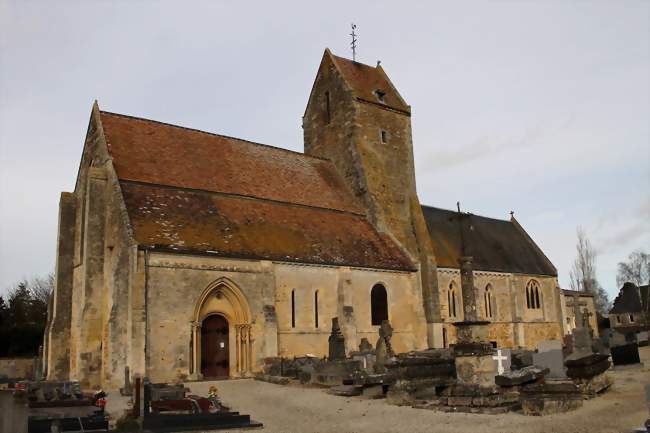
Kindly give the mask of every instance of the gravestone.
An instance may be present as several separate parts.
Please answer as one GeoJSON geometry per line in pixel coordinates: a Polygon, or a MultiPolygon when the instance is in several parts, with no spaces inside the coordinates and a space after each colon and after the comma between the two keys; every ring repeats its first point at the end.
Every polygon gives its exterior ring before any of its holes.
{"type": "Polygon", "coordinates": [[[392,337],[393,330],[388,320],[383,320],[379,330],[379,337],[376,346],[375,372],[384,373],[386,370],[385,365],[389,358],[394,357],[394,354],[390,340],[392,337]]]}
{"type": "Polygon", "coordinates": [[[616,346],[611,348],[611,353],[612,361],[615,366],[627,365],[640,363],[640,358],[638,349],[638,345],[635,343],[627,343],[629,344],[616,346]]]}
{"type": "Polygon", "coordinates": [[[567,378],[564,365],[564,358],[562,350],[555,349],[543,352],[535,353],[533,355],[533,364],[539,367],[550,369],[546,377],[553,379],[565,379],[567,378]]]}
{"type": "Polygon", "coordinates": [[[649,342],[649,338],[648,333],[647,331],[644,331],[637,333],[636,337],[639,348],[640,347],[648,346],[649,342]]]}
{"type": "Polygon", "coordinates": [[[613,330],[609,338],[609,344],[610,348],[618,346],[620,346],[628,344],[628,340],[624,334],[615,330],[613,330]]]}
{"type": "Polygon", "coordinates": [[[360,343],[359,346],[359,352],[362,353],[369,353],[373,351],[373,348],[371,344],[368,340],[366,337],[362,338],[360,343]]]}
{"type": "Polygon", "coordinates": [[[343,360],[346,358],[345,347],[345,341],[344,337],[341,332],[337,316],[332,319],[332,327],[331,334],[328,340],[329,344],[329,361],[339,360],[343,360]]]}
{"type": "Polygon", "coordinates": [[[130,371],[128,366],[125,366],[124,375],[124,387],[120,389],[120,394],[123,396],[131,396],[133,392],[132,386],[130,382],[130,371]]]}
{"type": "Polygon", "coordinates": [[[553,350],[562,350],[562,342],[559,340],[544,340],[539,342],[537,348],[538,348],[538,352],[545,352],[553,350]]]}
{"type": "Polygon", "coordinates": [[[512,350],[511,357],[511,369],[516,370],[524,368],[533,365],[532,356],[534,352],[530,350],[522,349],[512,350]]]}
{"type": "Polygon", "coordinates": [[[499,375],[502,375],[507,372],[511,370],[511,349],[497,349],[496,353],[491,357],[494,361],[496,370],[499,375]]]}
{"type": "Polygon", "coordinates": [[[367,372],[374,372],[374,368],[376,359],[375,351],[370,343],[366,338],[362,338],[359,347],[359,351],[350,353],[352,360],[359,361],[362,369],[367,372]]]}

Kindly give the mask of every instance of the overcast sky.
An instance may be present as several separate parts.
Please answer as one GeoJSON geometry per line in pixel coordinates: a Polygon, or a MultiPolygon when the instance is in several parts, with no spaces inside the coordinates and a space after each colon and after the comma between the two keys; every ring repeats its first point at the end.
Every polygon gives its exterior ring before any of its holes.
{"type": "Polygon", "coordinates": [[[349,57],[349,23],[358,24],[358,60],[373,65],[379,60],[411,108],[418,193],[422,203],[452,209],[458,199],[466,211],[506,219],[510,209],[559,270],[561,286],[568,287],[568,272],[575,256],[576,226],[582,225],[598,251],[598,279],[611,295],[616,295],[616,265],[635,249],[650,250],[650,45],[650,1],[490,1],[434,2],[356,1],[352,2],[100,1],[0,1],[0,293],[20,278],[47,273],[54,268],[59,192],[73,189],[92,103],[97,98],[101,109],[158,120],[302,151],[301,118],[323,50],[328,46],[337,55],[349,57]]]}

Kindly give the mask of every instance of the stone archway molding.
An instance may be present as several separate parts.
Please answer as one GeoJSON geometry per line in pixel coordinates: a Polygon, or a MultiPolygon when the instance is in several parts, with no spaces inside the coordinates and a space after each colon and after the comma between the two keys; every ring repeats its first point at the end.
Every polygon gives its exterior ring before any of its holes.
{"type": "Polygon", "coordinates": [[[234,337],[231,341],[234,345],[234,355],[230,361],[230,376],[248,376],[251,371],[252,352],[251,323],[252,317],[248,301],[239,287],[231,280],[225,277],[221,277],[210,283],[202,292],[195,304],[192,324],[192,362],[193,370],[190,376],[196,379],[202,379],[201,370],[201,326],[204,319],[208,316],[215,314],[223,315],[234,330],[234,337]],[[205,308],[208,303],[213,296],[230,305],[229,311],[223,311],[216,309],[205,308]]]}

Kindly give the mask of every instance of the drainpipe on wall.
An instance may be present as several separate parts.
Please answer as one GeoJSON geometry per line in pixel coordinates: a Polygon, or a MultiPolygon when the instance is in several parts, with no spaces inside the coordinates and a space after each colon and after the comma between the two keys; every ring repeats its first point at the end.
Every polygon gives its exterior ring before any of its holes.
{"type": "Polygon", "coordinates": [[[145,322],[145,341],[144,345],[145,357],[145,377],[149,377],[149,333],[148,300],[148,286],[149,272],[148,268],[149,258],[149,253],[148,249],[144,249],[144,264],[145,268],[144,270],[145,274],[144,291],[145,298],[144,302],[145,322]]]}

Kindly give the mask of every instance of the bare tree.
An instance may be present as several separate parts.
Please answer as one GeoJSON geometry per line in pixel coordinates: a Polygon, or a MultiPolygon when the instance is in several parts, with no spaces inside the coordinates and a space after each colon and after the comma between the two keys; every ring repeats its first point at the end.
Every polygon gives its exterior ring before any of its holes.
{"type": "Polygon", "coordinates": [[[650,254],[638,250],[630,254],[627,261],[618,263],[617,284],[620,288],[625,282],[631,282],[639,286],[645,285],[650,283],[650,254]]]}
{"type": "Polygon", "coordinates": [[[578,240],[576,246],[577,256],[570,272],[570,286],[572,290],[588,292],[594,296],[594,303],[597,311],[602,314],[606,314],[608,312],[610,305],[607,293],[598,282],[596,276],[596,265],[595,265],[597,253],[593,248],[583,228],[578,226],[577,231],[577,236],[578,240]]]}
{"type": "Polygon", "coordinates": [[[28,287],[31,292],[34,299],[39,302],[46,306],[48,305],[50,296],[53,294],[55,277],[53,271],[44,277],[35,277],[30,280],[28,284],[28,287]]]}

